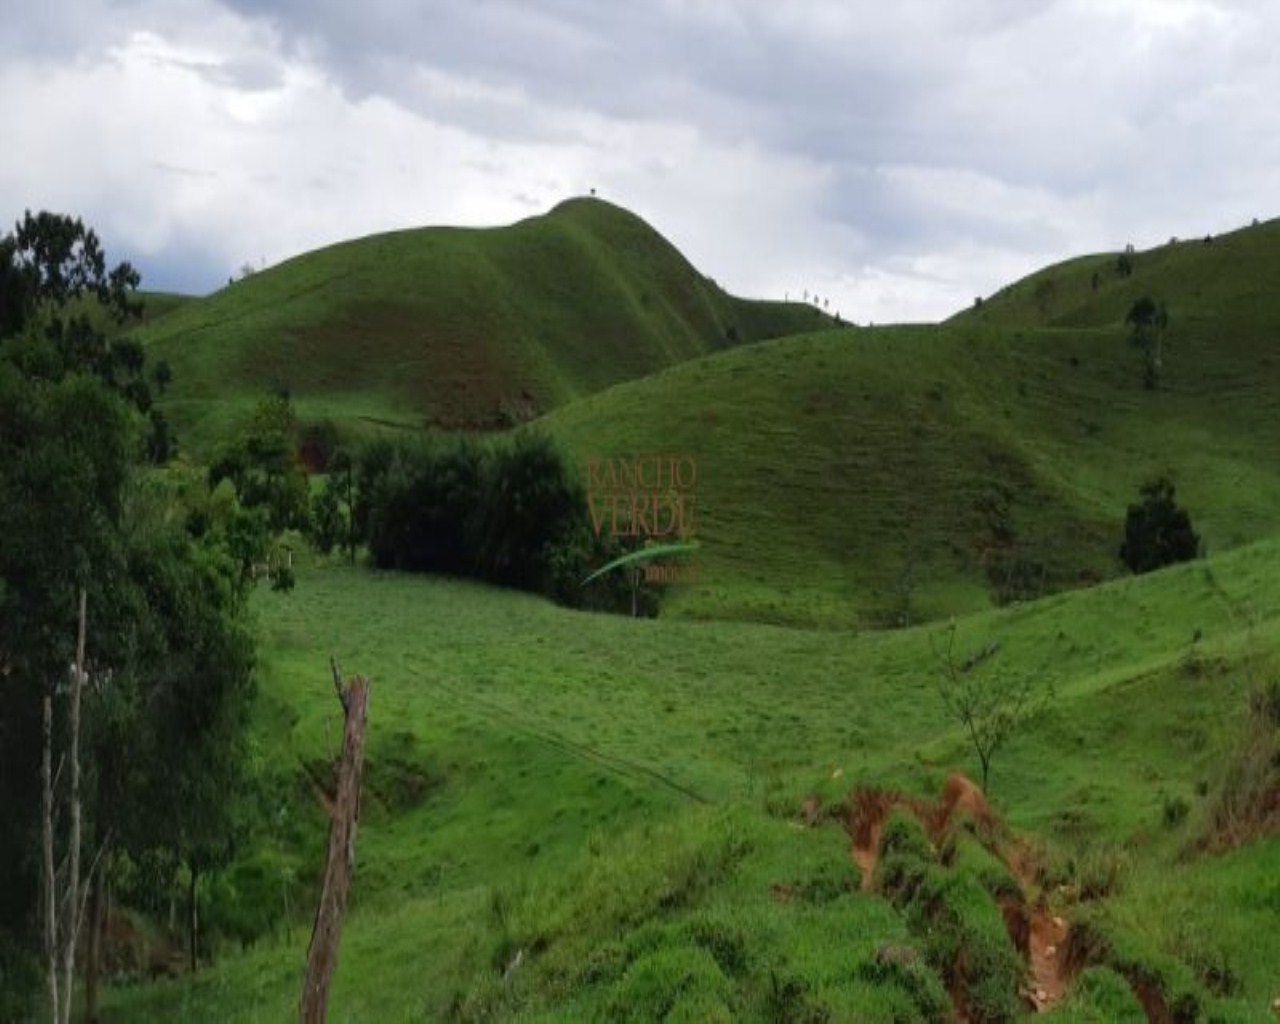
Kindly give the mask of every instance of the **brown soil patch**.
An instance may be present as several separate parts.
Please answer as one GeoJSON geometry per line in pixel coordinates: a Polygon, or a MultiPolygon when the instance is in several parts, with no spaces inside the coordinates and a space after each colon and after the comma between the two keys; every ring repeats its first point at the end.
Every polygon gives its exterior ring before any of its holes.
{"type": "MultiPolygon", "coordinates": [[[[1006,865],[1019,883],[1021,894],[1001,897],[998,902],[1011,941],[1028,962],[1030,990],[1026,998],[1034,1012],[1042,1012],[1056,1005],[1064,996],[1074,973],[1069,967],[1067,952],[1070,935],[1067,923],[1044,907],[1043,900],[1033,906],[1028,898],[1039,876],[1038,856],[1027,844],[1008,844],[1006,849],[994,848],[994,839],[987,847],[1006,865]]],[[[904,807],[919,819],[933,843],[938,843],[959,817],[968,815],[992,837],[999,833],[1000,824],[980,788],[961,773],[949,776],[937,804],[899,793],[858,787],[848,797],[843,823],[851,841],[851,855],[861,872],[861,891],[872,891],[885,819],[894,807],[904,807]]],[[[962,998],[952,992],[958,1021],[966,1019],[962,998]]]]}
{"type": "Polygon", "coordinates": [[[949,776],[944,787],[942,799],[936,811],[936,819],[930,833],[936,839],[958,812],[969,814],[990,830],[996,826],[996,819],[980,788],[964,775],[956,773],[949,776]]]}
{"type": "Polygon", "coordinates": [[[1064,920],[1041,909],[1033,909],[1030,916],[1028,954],[1031,977],[1031,1001],[1036,1011],[1041,1012],[1051,1007],[1063,998],[1069,985],[1070,975],[1068,971],[1066,951],[1069,929],[1064,920]]]}
{"type": "Polygon", "coordinates": [[[847,801],[843,823],[852,840],[852,856],[862,873],[861,891],[872,891],[874,873],[879,859],[880,843],[885,820],[893,807],[904,806],[925,820],[933,816],[933,811],[927,803],[904,794],[859,787],[850,794],[847,801]]]}
{"type": "Polygon", "coordinates": [[[852,854],[854,860],[861,872],[861,880],[860,887],[862,891],[867,892],[872,891],[874,874],[877,865],[879,844],[883,825],[876,823],[868,833],[868,841],[866,845],[854,844],[852,854]]]}

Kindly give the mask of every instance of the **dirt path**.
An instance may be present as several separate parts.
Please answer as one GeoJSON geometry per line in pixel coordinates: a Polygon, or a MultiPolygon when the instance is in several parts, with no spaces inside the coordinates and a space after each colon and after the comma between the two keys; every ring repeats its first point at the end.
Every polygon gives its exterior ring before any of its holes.
{"type": "Polygon", "coordinates": [[[1031,976],[1031,999],[1037,1012],[1043,1012],[1058,1003],[1065,995],[1068,985],[1066,970],[1065,953],[1068,927],[1062,918],[1037,909],[1030,912],[1029,964],[1031,976]]]}

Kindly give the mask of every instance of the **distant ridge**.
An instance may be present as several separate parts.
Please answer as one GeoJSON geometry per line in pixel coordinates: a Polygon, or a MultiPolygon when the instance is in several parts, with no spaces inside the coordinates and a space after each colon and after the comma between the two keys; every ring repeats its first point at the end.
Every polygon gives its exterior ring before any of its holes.
{"type": "Polygon", "coordinates": [[[699,583],[676,588],[664,604],[664,614],[846,627],[908,624],[1091,583],[1124,572],[1117,557],[1125,512],[1143,480],[1168,473],[1211,552],[1275,536],[1280,529],[1280,225],[1273,223],[1130,254],[1131,274],[1117,271],[1118,252],[1091,256],[1046,268],[943,324],[850,329],[775,340],[708,356],[570,404],[546,417],[545,426],[580,459],[635,452],[678,452],[698,461],[699,583]],[[1159,388],[1148,391],[1124,315],[1142,295],[1168,304],[1169,322],[1159,388]]]}
{"type": "Polygon", "coordinates": [[[167,359],[174,369],[174,386],[166,405],[182,436],[205,448],[266,389],[288,388],[305,417],[354,422],[371,417],[411,425],[490,429],[521,422],[582,396],[730,346],[826,326],[833,321],[809,305],[735,299],[697,271],[675,247],[635,214],[596,198],[563,201],[548,213],[497,229],[423,228],[375,235],[301,255],[182,306],[138,331],[154,359],[167,359]]]}

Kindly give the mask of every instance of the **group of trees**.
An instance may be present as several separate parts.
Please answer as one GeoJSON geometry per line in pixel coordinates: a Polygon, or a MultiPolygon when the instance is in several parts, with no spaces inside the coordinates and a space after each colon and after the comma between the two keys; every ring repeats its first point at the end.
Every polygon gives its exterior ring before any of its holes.
{"type": "Polygon", "coordinates": [[[109,328],[141,315],[142,305],[135,295],[141,276],[127,261],[108,269],[98,236],[79,219],[45,212],[34,215],[28,211],[13,232],[0,238],[0,339],[6,339],[6,358],[31,378],[49,380],[76,373],[95,377],[147,418],[146,453],[151,462],[162,463],[172,455],[177,443],[162,413],[154,407],[153,387],[161,394],[171,379],[171,369],[161,361],[148,374],[143,349],[137,341],[109,328]]]}
{"type": "Polygon", "coordinates": [[[0,962],[0,1009],[25,1019],[34,994],[20,983],[42,961],[51,1018],[69,1019],[70,976],[81,922],[87,932],[86,991],[92,1016],[104,890],[129,865],[150,864],[163,885],[183,875],[190,885],[228,853],[230,806],[243,778],[242,738],[253,685],[253,648],[243,615],[249,584],[242,566],[260,556],[265,536],[246,531],[232,500],[198,537],[186,527],[191,507],[214,505],[206,487],[184,490],[144,466],[158,456],[151,385],[168,382],[168,369],[149,373],[141,346],[106,329],[139,313],[138,274],[125,262],[108,270],[97,236],[77,219],[31,213],[0,241],[0,805],[6,809],[0,849],[0,962]]]}
{"type": "MultiPolygon", "coordinates": [[[[547,437],[522,432],[513,438],[432,437],[414,442],[379,441],[366,448],[354,463],[354,489],[345,471],[338,471],[333,496],[320,499],[319,510],[326,510],[346,496],[355,533],[366,542],[375,567],[463,576],[544,594],[568,605],[620,610],[631,605],[631,592],[616,575],[582,586],[592,569],[620,553],[616,545],[592,532],[583,484],[547,437]]],[[[644,607],[649,614],[655,610],[652,592],[645,592],[644,607]]],[[[317,528],[330,520],[327,510],[317,528]]]]}

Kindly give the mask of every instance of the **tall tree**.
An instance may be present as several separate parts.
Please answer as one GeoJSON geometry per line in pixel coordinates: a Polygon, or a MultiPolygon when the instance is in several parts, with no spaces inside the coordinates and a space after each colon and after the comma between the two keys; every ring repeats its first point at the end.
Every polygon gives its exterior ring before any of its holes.
{"type": "Polygon", "coordinates": [[[36,948],[29,927],[40,875],[63,878],[62,899],[46,884],[41,916],[56,910],[62,981],[55,1020],[68,1014],[74,931],[83,904],[75,832],[85,836],[86,865],[93,863],[108,839],[133,853],[167,849],[204,869],[211,832],[223,829],[242,759],[239,744],[251,691],[252,647],[241,618],[248,583],[241,564],[262,546],[262,534],[239,529],[234,508],[225,525],[217,516],[195,537],[168,500],[154,508],[134,467],[145,391],[127,386],[142,377],[141,350],[131,343],[108,341],[94,324],[131,314],[137,275],[125,263],[108,272],[95,234],[69,218],[30,216],[0,242],[0,716],[0,803],[7,811],[0,846],[0,932],[36,948]],[[77,647],[77,596],[92,610],[93,626],[77,647]],[[54,816],[55,801],[72,809],[60,821],[54,816]],[[72,661],[78,666],[70,689],[65,682],[72,661]],[[54,847],[69,850],[63,868],[54,847]],[[63,735],[72,742],[54,755],[63,735]]]}
{"type": "Polygon", "coordinates": [[[1169,323],[1168,309],[1164,302],[1156,302],[1147,295],[1134,301],[1124,320],[1131,328],[1131,342],[1142,352],[1144,369],[1143,374],[1144,386],[1150,390],[1156,389],[1163,366],[1164,335],[1169,323]]]}
{"type": "Polygon", "coordinates": [[[251,422],[234,442],[221,448],[209,470],[209,483],[215,486],[224,479],[231,481],[241,502],[246,508],[263,508],[273,531],[306,527],[308,514],[308,490],[306,470],[298,454],[296,415],[288,398],[282,395],[272,395],[259,401],[251,422]]]}

